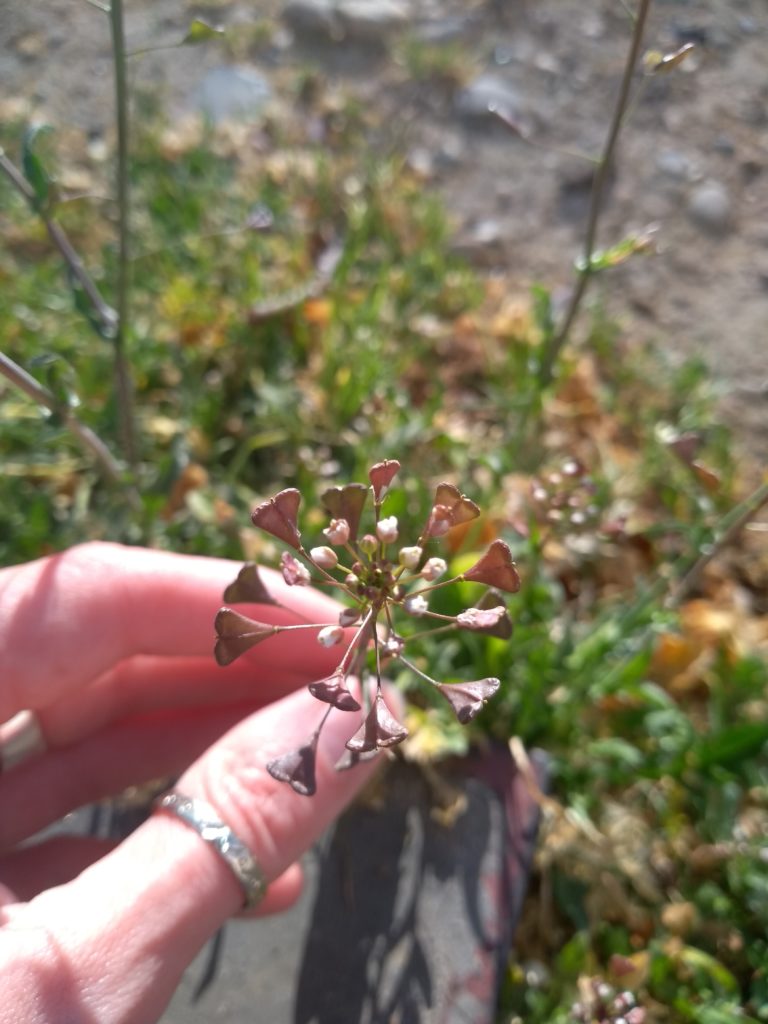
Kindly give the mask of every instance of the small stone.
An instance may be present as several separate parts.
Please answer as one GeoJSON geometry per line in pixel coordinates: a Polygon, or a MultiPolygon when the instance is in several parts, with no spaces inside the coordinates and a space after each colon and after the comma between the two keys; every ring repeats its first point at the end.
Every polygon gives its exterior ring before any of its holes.
{"type": "Polygon", "coordinates": [[[718,153],[727,157],[732,157],[735,152],[735,146],[733,141],[728,135],[720,134],[713,140],[713,149],[718,153]]]}
{"type": "Polygon", "coordinates": [[[340,0],[337,7],[337,13],[345,36],[351,40],[369,43],[379,43],[388,35],[406,27],[409,21],[411,12],[409,6],[402,0],[340,0]]]}
{"type": "Polygon", "coordinates": [[[656,167],[666,176],[681,181],[694,181],[698,175],[694,161],[686,154],[674,149],[662,149],[656,155],[656,167]]]}
{"type": "Polygon", "coordinates": [[[265,78],[248,67],[236,66],[227,66],[213,69],[206,73],[196,90],[195,99],[196,106],[216,124],[227,120],[247,118],[259,112],[271,97],[272,93],[270,86],[265,78]]]}
{"type": "Polygon", "coordinates": [[[420,42],[431,45],[437,45],[460,40],[466,33],[472,22],[471,17],[462,15],[446,15],[430,21],[417,27],[414,34],[416,39],[420,42]]]}
{"type": "Polygon", "coordinates": [[[724,185],[719,182],[710,180],[697,187],[690,195],[687,206],[689,216],[694,223],[703,230],[711,234],[720,236],[726,234],[731,227],[732,205],[729,194],[724,185]]]}
{"type": "Polygon", "coordinates": [[[456,239],[451,248],[453,253],[462,257],[474,265],[487,267],[494,266],[503,261],[504,257],[504,232],[499,221],[492,218],[487,218],[478,221],[471,225],[456,239]]]}
{"type": "Polygon", "coordinates": [[[522,112],[521,98],[518,92],[501,77],[491,74],[483,74],[460,91],[455,99],[455,106],[459,115],[470,121],[496,120],[496,111],[502,112],[514,120],[520,119],[522,112]]]}
{"type": "Polygon", "coordinates": [[[329,0],[290,0],[285,6],[282,13],[282,18],[290,29],[298,35],[318,35],[331,38],[339,36],[340,30],[336,14],[336,4],[329,0]]]}

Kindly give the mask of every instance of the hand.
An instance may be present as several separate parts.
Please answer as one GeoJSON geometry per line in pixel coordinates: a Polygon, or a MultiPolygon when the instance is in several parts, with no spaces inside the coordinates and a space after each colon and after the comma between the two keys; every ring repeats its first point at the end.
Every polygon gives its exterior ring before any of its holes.
{"type": "MultiPolygon", "coordinates": [[[[159,1018],[183,971],[209,937],[242,906],[243,892],[227,865],[189,826],[166,814],[155,814],[119,845],[87,837],[59,837],[22,851],[16,845],[73,809],[159,777],[180,775],[177,790],[206,800],[254,853],[270,886],[256,913],[267,914],[286,908],[297,898],[302,880],[297,859],[370,776],[375,762],[338,774],[332,769],[351,731],[343,713],[332,714],[323,732],[317,762],[318,795],[304,798],[267,775],[265,762],[301,744],[320,718],[316,699],[296,688],[333,671],[339,652],[318,646],[311,631],[279,635],[223,670],[212,661],[213,621],[224,589],[239,568],[230,562],[101,544],[87,544],[52,557],[0,571],[0,723],[28,708],[35,712],[45,749],[0,775],[0,956],[2,975],[1,1024],[35,1024],[57,1020],[141,1023],[159,1018]]],[[[334,622],[338,609],[331,600],[308,588],[287,588],[277,574],[265,575],[275,596],[311,621],[334,622]]],[[[261,605],[258,618],[275,622],[295,621],[286,610],[261,605]]]]}

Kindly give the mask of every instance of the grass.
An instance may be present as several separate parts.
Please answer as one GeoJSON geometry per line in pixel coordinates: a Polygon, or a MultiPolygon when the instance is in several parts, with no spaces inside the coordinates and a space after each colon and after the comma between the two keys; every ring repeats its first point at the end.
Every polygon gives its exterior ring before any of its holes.
{"type": "MultiPolygon", "coordinates": [[[[320,142],[307,143],[300,124],[266,124],[257,146],[247,130],[165,125],[157,114],[138,120],[132,157],[134,240],[131,273],[133,317],[126,338],[138,408],[140,507],[126,500],[126,483],[106,483],[58,418],[0,383],[0,445],[6,456],[0,483],[0,563],[14,563],[94,537],[240,559],[274,554],[248,525],[251,506],[277,489],[297,485],[311,508],[328,482],[362,478],[371,462],[397,456],[410,483],[391,508],[409,533],[433,483],[451,478],[488,511],[477,534],[449,542],[457,566],[482,541],[501,535],[513,546],[525,585],[510,607],[517,627],[511,643],[468,634],[428,652],[438,677],[493,675],[503,679],[503,691],[468,733],[434,708],[422,721],[414,752],[439,757],[490,737],[544,747],[553,759],[553,797],[545,805],[536,871],[502,996],[499,1020],[531,1023],[573,1020],[571,1006],[590,977],[633,990],[650,1020],[709,1024],[768,1019],[768,873],[765,860],[768,802],[766,666],[760,652],[766,566],[745,537],[713,563],[677,608],[665,600],[688,566],[717,536],[718,522],[743,493],[745,470],[733,464],[731,439],[714,419],[710,382],[703,365],[667,365],[663,349],[633,345],[596,310],[586,339],[561,351],[552,383],[542,387],[540,368],[554,331],[548,292],[517,295],[513,282],[481,279],[451,255],[446,215],[397,156],[375,161],[366,150],[366,115],[354,105],[335,102],[320,142]],[[585,529],[539,514],[530,499],[531,485],[576,458],[590,475],[582,497],[593,507],[585,529]],[[334,240],[344,248],[329,287],[304,302],[290,296],[315,273],[317,253],[334,240]],[[255,318],[252,308],[285,297],[280,315],[255,318]],[[675,454],[675,441],[694,436],[696,455],[675,454]]],[[[3,179],[0,190],[0,334],[3,349],[116,448],[119,431],[112,386],[113,351],[75,308],[61,264],[26,205],[3,179]]],[[[116,259],[110,204],[74,199],[56,206],[57,215],[111,303],[116,259]]],[[[46,139],[45,161],[65,178],[74,156],[91,192],[105,193],[104,167],[88,159],[80,139],[46,139]]],[[[22,124],[4,124],[0,142],[11,156],[20,151],[22,124]]]]}

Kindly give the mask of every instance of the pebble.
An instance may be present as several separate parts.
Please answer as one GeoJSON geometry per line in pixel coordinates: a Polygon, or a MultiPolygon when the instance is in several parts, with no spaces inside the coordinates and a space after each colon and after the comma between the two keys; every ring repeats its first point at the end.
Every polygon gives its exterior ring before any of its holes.
{"type": "Polygon", "coordinates": [[[365,42],[380,42],[382,38],[407,26],[411,13],[409,5],[402,0],[340,0],[337,6],[337,11],[345,36],[350,39],[365,42]]]}
{"type": "Polygon", "coordinates": [[[656,155],[656,166],[665,176],[681,181],[693,181],[700,176],[693,160],[686,154],[674,149],[660,149],[656,155]]]}
{"type": "Polygon", "coordinates": [[[415,38],[424,44],[437,45],[461,40],[472,24],[472,17],[465,15],[447,15],[422,24],[417,27],[414,32],[415,38]]]}
{"type": "Polygon", "coordinates": [[[291,30],[302,35],[314,35],[331,36],[335,34],[337,24],[335,13],[335,4],[330,0],[290,0],[284,6],[282,14],[283,19],[291,30]]]}
{"type": "Polygon", "coordinates": [[[408,0],[289,0],[283,9],[282,17],[287,26],[297,35],[318,36],[340,42],[344,40],[368,44],[382,42],[394,32],[408,25],[412,13],[408,0]]]}
{"type": "Polygon", "coordinates": [[[495,110],[504,111],[516,121],[522,115],[522,106],[520,94],[501,77],[491,74],[482,74],[458,93],[454,104],[459,115],[470,121],[491,120],[496,121],[495,110]]]}
{"type": "Polygon", "coordinates": [[[268,82],[264,77],[247,66],[224,66],[207,71],[194,93],[194,102],[198,109],[216,123],[232,119],[243,119],[259,112],[271,97],[272,91],[268,82]]]}
{"type": "Polygon", "coordinates": [[[703,183],[693,190],[688,198],[687,209],[690,219],[700,228],[710,234],[721,236],[727,233],[731,226],[732,204],[729,192],[723,184],[714,180],[710,180],[703,183]]]}
{"type": "Polygon", "coordinates": [[[490,267],[498,265],[505,260],[504,247],[505,236],[500,222],[492,218],[485,218],[470,225],[452,242],[451,249],[454,254],[462,257],[475,266],[482,267],[490,267]]]}

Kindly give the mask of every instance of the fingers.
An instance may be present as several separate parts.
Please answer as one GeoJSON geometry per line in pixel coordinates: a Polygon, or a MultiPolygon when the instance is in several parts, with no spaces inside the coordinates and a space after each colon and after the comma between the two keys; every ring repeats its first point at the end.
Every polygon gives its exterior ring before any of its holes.
{"type": "MultiPolygon", "coordinates": [[[[156,814],[119,847],[64,886],[43,893],[15,916],[14,938],[23,930],[26,955],[20,960],[13,943],[0,931],[0,955],[11,958],[0,1013],[0,1022],[22,1019],[17,1009],[33,1000],[44,1006],[47,992],[61,967],[60,950],[67,950],[66,967],[69,983],[58,987],[58,1019],[87,1018],[140,1024],[158,1019],[184,968],[211,934],[242,905],[242,890],[228,866],[189,826],[166,814],[156,814]],[[15,1015],[8,1016],[3,1006],[14,1008],[15,1015]]],[[[281,876],[332,820],[374,769],[375,761],[340,774],[332,768],[355,726],[356,715],[333,712],[321,737],[317,761],[317,796],[304,798],[270,777],[264,765],[271,758],[300,745],[316,725],[323,709],[304,691],[276,703],[234,727],[184,774],[177,789],[208,801],[254,853],[269,882],[281,876]]]]}
{"type": "MultiPolygon", "coordinates": [[[[118,842],[86,836],[59,836],[15,851],[0,859],[0,905],[30,901],[43,891],[69,882],[95,862],[116,848],[118,842]]],[[[293,864],[271,884],[263,901],[248,916],[266,916],[286,910],[296,902],[302,890],[303,874],[300,864],[293,864]]]]}
{"type": "Polygon", "coordinates": [[[59,836],[49,840],[20,849],[0,858],[0,881],[14,893],[16,902],[26,902],[42,891],[68,882],[93,862],[113,850],[117,842],[85,836],[59,836]]]}
{"type": "MultiPolygon", "coordinates": [[[[318,662],[310,672],[294,671],[290,661],[277,670],[271,663],[242,658],[225,669],[218,668],[210,655],[204,657],[170,658],[139,656],[124,661],[79,692],[75,700],[69,693],[38,713],[37,721],[48,749],[72,744],[116,721],[161,710],[211,708],[250,703],[257,708],[275,700],[323,675],[327,659],[320,654],[321,649],[318,644],[318,662]]],[[[0,725],[0,741],[4,729],[0,725]]]]}
{"type": "Polygon", "coordinates": [[[254,705],[242,705],[171,715],[161,713],[116,724],[70,747],[50,751],[0,777],[0,850],[7,850],[78,807],[97,802],[134,785],[141,785],[157,779],[176,777],[227,730],[254,710],[254,705]]]}
{"type": "MultiPolygon", "coordinates": [[[[3,683],[0,693],[0,722],[25,708],[40,709],[98,677],[118,663],[134,655],[209,656],[213,643],[213,621],[224,587],[235,577],[238,565],[224,561],[93,542],[26,565],[0,570],[0,662],[3,666],[3,683]]],[[[274,597],[290,606],[291,612],[268,605],[259,606],[259,615],[268,622],[295,623],[297,615],[307,621],[334,622],[339,610],[334,602],[310,588],[288,587],[277,573],[264,572],[274,597]]],[[[260,658],[275,663],[289,652],[291,665],[298,670],[303,663],[318,663],[318,649],[311,631],[279,636],[259,648],[260,658]]]]}

